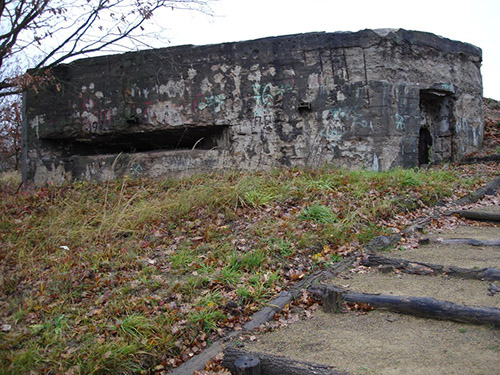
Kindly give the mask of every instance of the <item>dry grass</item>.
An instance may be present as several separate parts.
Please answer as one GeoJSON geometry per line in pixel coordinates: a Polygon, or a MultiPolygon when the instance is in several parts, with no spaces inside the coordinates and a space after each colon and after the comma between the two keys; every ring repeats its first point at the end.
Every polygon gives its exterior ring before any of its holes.
{"type": "Polygon", "coordinates": [[[378,234],[388,232],[382,222],[395,214],[432,204],[459,188],[464,192],[477,186],[480,178],[462,178],[463,170],[397,170],[381,173],[324,168],[319,170],[282,170],[265,173],[229,173],[196,176],[181,180],[152,181],[127,179],[102,184],[79,182],[60,187],[47,187],[34,191],[16,193],[18,180],[13,176],[2,176],[0,212],[0,301],[2,330],[0,334],[0,373],[128,374],[161,372],[184,361],[228,330],[240,325],[272,295],[313,268],[322,267],[378,234]]]}

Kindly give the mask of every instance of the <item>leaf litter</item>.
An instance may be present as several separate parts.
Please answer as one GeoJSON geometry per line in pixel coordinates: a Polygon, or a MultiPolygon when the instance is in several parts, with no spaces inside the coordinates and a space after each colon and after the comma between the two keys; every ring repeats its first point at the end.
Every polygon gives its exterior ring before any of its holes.
{"type": "MultiPolygon", "coordinates": [[[[7,375],[23,372],[80,374],[85,373],[149,373],[162,374],[188,360],[230,331],[241,330],[244,323],[274,295],[300,281],[310,273],[338,262],[377,235],[401,232],[407,224],[430,213],[438,199],[445,204],[476,189],[498,173],[498,167],[492,163],[478,166],[452,166],[424,171],[359,172],[330,168],[314,170],[283,170],[270,172],[196,176],[180,180],[155,181],[128,179],[100,184],[79,182],[60,187],[47,186],[37,190],[16,192],[14,186],[0,185],[1,203],[0,237],[3,245],[0,251],[0,324],[0,364],[7,375]]],[[[293,304],[287,307],[261,330],[271,330],[311,316],[319,305],[304,292],[293,304]]],[[[215,358],[201,374],[224,374],[220,359],[215,358]]],[[[441,216],[433,225],[455,225],[461,218],[441,216]]],[[[413,238],[403,238],[402,246],[414,246],[413,238]]],[[[365,306],[351,306],[362,312],[365,306]]]]}

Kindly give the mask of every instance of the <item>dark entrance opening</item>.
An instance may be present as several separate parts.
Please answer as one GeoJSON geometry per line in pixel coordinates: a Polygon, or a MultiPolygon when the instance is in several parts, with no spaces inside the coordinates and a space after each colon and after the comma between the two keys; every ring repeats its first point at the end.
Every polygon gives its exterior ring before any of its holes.
{"type": "Polygon", "coordinates": [[[419,132],[418,155],[418,161],[419,165],[425,165],[429,164],[431,160],[430,155],[432,144],[432,137],[430,131],[425,127],[421,127],[419,132]]]}
{"type": "Polygon", "coordinates": [[[213,126],[203,126],[181,127],[145,132],[127,133],[119,133],[95,135],[85,139],[43,139],[44,143],[48,145],[52,148],[59,148],[66,156],[79,155],[86,156],[125,153],[167,151],[196,150],[204,150],[219,149],[227,147],[227,143],[228,125],[215,125],[213,126]]]}
{"type": "Polygon", "coordinates": [[[434,164],[453,160],[453,145],[454,123],[453,111],[454,99],[451,93],[443,90],[427,89],[420,91],[420,127],[418,143],[418,159],[419,165],[428,164],[434,164]]]}

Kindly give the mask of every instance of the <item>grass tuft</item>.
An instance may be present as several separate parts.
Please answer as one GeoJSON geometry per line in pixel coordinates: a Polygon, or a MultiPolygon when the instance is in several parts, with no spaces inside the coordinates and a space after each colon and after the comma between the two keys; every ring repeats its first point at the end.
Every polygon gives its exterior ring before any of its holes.
{"type": "Polygon", "coordinates": [[[301,212],[299,218],[302,220],[306,220],[325,224],[329,223],[330,224],[337,223],[338,219],[337,215],[334,213],[332,209],[326,206],[318,204],[316,204],[309,206],[305,207],[301,212]]]}

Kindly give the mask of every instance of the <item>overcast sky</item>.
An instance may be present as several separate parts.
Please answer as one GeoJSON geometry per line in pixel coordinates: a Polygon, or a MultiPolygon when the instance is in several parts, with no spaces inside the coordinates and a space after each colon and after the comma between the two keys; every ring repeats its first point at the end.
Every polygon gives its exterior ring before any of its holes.
{"type": "Polygon", "coordinates": [[[483,52],[483,63],[482,67],[484,96],[500,100],[500,0],[416,0],[412,1],[398,0],[225,0],[217,0],[213,5],[214,17],[179,11],[169,11],[162,19],[167,30],[171,45],[192,44],[198,45],[254,39],[264,37],[318,31],[356,31],[368,28],[400,28],[430,32],[452,39],[473,44],[481,48],[483,52]]]}

